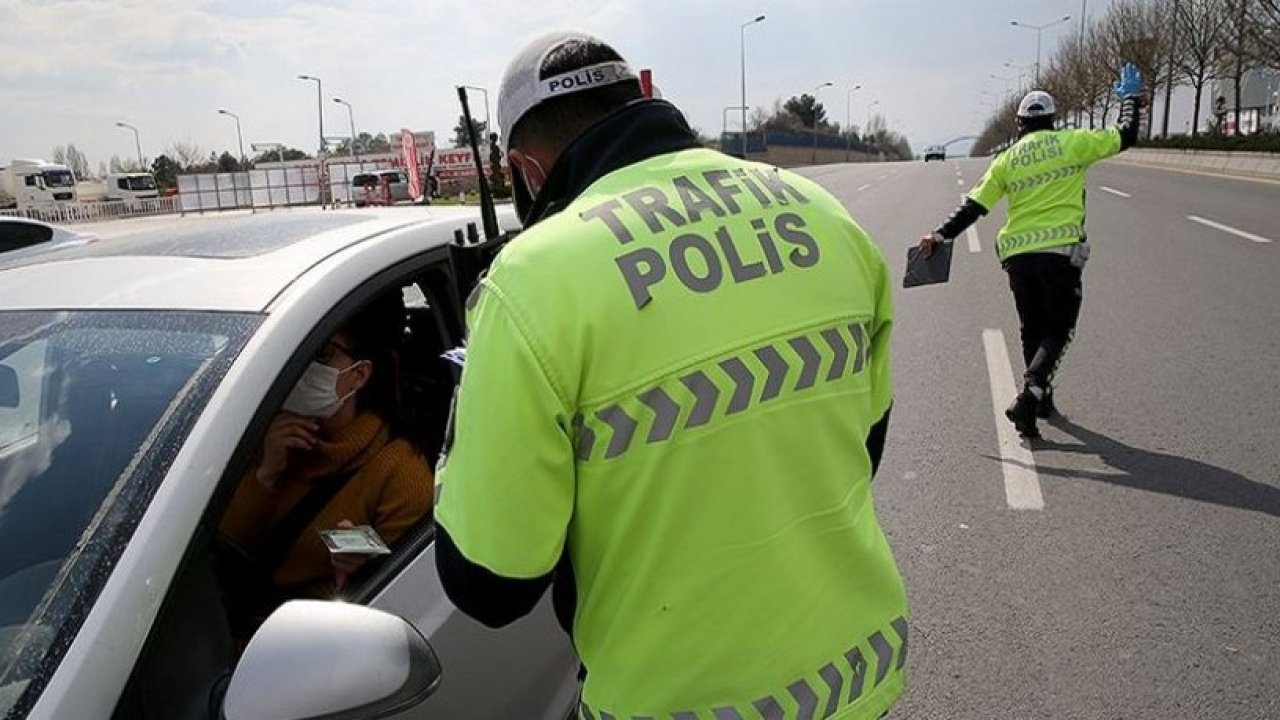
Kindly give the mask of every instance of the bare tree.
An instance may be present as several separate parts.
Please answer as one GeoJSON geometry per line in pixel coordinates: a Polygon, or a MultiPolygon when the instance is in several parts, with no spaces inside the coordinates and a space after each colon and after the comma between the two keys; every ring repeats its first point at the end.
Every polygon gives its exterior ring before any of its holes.
{"type": "Polygon", "coordinates": [[[1096,23],[1090,30],[1086,41],[1085,54],[1087,61],[1088,82],[1087,86],[1090,98],[1090,129],[1105,125],[1115,100],[1111,85],[1121,64],[1119,51],[1109,40],[1100,23],[1096,23]]]}
{"type": "Polygon", "coordinates": [[[1214,75],[1217,54],[1224,42],[1229,8],[1229,0],[1180,0],[1176,13],[1176,20],[1179,49],[1177,56],[1177,70],[1184,77],[1194,90],[1194,103],[1192,127],[1192,136],[1198,135],[1201,108],[1204,88],[1214,75]]]}
{"type": "Polygon", "coordinates": [[[207,159],[202,149],[195,143],[189,140],[182,140],[171,143],[163,153],[172,159],[183,169],[200,166],[206,163],[207,159]]]}
{"type": "MultiPolygon", "coordinates": [[[[1133,63],[1139,68],[1148,87],[1157,87],[1163,83],[1168,73],[1168,65],[1165,60],[1169,44],[1169,23],[1161,16],[1161,4],[1150,0],[1117,0],[1108,10],[1101,23],[1101,31],[1111,53],[1118,61],[1108,71],[1109,77],[1114,77],[1123,63],[1133,63]]],[[[1152,135],[1153,127],[1149,122],[1147,133],[1148,138],[1152,135]]]]}
{"type": "Polygon", "coordinates": [[[128,173],[149,172],[147,167],[139,165],[137,159],[123,158],[117,155],[113,155],[109,164],[110,171],[113,173],[128,173]]]}
{"type": "Polygon", "coordinates": [[[89,163],[85,155],[72,142],[65,146],[58,146],[53,149],[52,162],[63,165],[70,169],[77,179],[84,179],[90,176],[91,172],[89,163]]]}
{"type": "Polygon", "coordinates": [[[1250,10],[1255,0],[1224,0],[1223,30],[1222,45],[1217,56],[1216,71],[1218,79],[1231,81],[1234,98],[1234,136],[1242,135],[1242,87],[1245,74],[1254,67],[1258,54],[1253,31],[1250,25],[1250,10]]]}
{"type": "Polygon", "coordinates": [[[1253,43],[1257,51],[1258,58],[1263,65],[1275,69],[1280,69],[1280,0],[1254,0],[1250,5],[1248,12],[1249,21],[1247,25],[1251,33],[1253,43]]]}

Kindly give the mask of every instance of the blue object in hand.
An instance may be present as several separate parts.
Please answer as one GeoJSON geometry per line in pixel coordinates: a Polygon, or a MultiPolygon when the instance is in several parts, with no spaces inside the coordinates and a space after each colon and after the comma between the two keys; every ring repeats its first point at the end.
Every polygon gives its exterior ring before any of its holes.
{"type": "Polygon", "coordinates": [[[1114,92],[1117,97],[1122,99],[1138,95],[1143,91],[1143,87],[1141,73],[1137,66],[1132,63],[1127,63],[1122,68],[1119,81],[1114,86],[1114,92]]]}

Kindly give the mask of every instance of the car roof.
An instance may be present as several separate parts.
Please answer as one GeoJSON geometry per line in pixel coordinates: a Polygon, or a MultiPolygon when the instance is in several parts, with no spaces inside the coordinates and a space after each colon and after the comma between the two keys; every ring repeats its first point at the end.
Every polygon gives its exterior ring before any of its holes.
{"type": "MultiPolygon", "coordinates": [[[[97,224],[88,229],[101,238],[94,244],[22,257],[9,261],[0,255],[0,310],[127,309],[169,309],[262,312],[280,293],[317,264],[336,253],[395,230],[442,225],[456,226],[479,219],[476,208],[439,208],[405,207],[357,211],[325,211],[309,209],[252,214],[244,212],[207,216],[162,216],[97,224]]],[[[443,228],[431,237],[444,245],[453,236],[443,228]]]]}

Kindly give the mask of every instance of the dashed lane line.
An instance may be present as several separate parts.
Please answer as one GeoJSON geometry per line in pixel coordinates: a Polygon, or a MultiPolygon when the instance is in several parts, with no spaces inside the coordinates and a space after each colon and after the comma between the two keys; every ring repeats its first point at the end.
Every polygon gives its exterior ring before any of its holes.
{"type": "Polygon", "coordinates": [[[1016,394],[1014,378],[1003,333],[998,329],[984,329],[983,335],[1000,456],[1007,503],[1012,510],[1044,510],[1044,502],[1034,458],[1030,450],[1020,439],[1013,426],[1004,415],[1005,408],[1013,402],[1016,394]]]}
{"type": "Polygon", "coordinates": [[[1199,224],[1246,239],[1256,243],[1267,244],[1273,242],[1271,239],[1232,227],[1218,222],[1194,215],[1187,215],[1188,219],[1199,224]]]}

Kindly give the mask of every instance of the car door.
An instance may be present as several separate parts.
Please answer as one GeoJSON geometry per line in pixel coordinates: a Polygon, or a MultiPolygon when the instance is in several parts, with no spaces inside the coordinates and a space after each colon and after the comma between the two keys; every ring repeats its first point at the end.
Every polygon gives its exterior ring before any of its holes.
{"type": "MultiPolygon", "coordinates": [[[[393,292],[405,299],[407,320],[422,346],[416,361],[426,366],[433,352],[461,342],[463,296],[474,278],[477,264],[489,261],[497,247],[459,249],[439,246],[433,237],[422,237],[418,247],[437,246],[381,269],[344,295],[332,296],[320,285],[299,303],[325,303],[323,316],[283,366],[257,368],[252,374],[270,373],[276,380],[247,428],[205,512],[205,519],[185,552],[182,566],[168,589],[162,612],[153,625],[115,715],[119,719],[218,718],[219,695],[232,668],[217,665],[223,649],[195,663],[197,651],[226,646],[229,632],[220,604],[220,579],[215,576],[215,530],[237,483],[244,477],[266,427],[305,366],[337,327],[372,299],[393,292]]],[[[502,631],[492,631],[463,616],[446,598],[435,573],[432,546],[435,530],[429,518],[402,538],[382,565],[358,579],[343,598],[400,615],[417,627],[436,650],[444,673],[438,692],[423,705],[396,717],[408,720],[439,718],[530,719],[558,720],[571,714],[575,702],[577,661],[566,635],[559,629],[549,603],[544,601],[532,615],[502,631]]],[[[443,363],[431,391],[424,395],[440,406],[431,411],[447,414],[453,379],[443,363]]],[[[431,232],[448,231],[436,225],[431,232]]]]}
{"type": "MultiPolygon", "coordinates": [[[[528,617],[496,632],[461,614],[446,598],[434,565],[433,528],[425,528],[402,549],[399,561],[368,580],[353,598],[408,620],[429,640],[444,670],[440,687],[425,703],[396,717],[405,720],[430,720],[434,718],[537,720],[561,720],[573,713],[578,691],[576,652],[555,618],[549,594],[528,617]]],[[[500,241],[480,245],[446,248],[400,288],[405,299],[417,298],[419,307],[410,309],[409,325],[419,343],[413,364],[426,365],[441,351],[461,344],[465,296],[501,246],[500,241]],[[414,319],[414,311],[431,314],[414,319]]]]}

